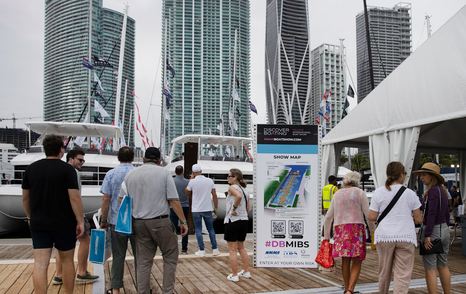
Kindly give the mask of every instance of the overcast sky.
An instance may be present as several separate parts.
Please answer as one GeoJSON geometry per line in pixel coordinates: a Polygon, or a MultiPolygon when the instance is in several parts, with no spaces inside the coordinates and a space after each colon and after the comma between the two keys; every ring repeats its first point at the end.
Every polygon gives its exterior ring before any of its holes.
{"type": "MultiPolygon", "coordinates": [[[[13,113],[20,118],[27,117],[42,118],[43,110],[43,63],[44,41],[44,13],[45,0],[16,0],[14,1],[2,1],[0,8],[0,54],[1,58],[0,75],[0,118],[11,118],[13,113]]],[[[129,15],[136,20],[136,94],[139,98],[138,102],[141,106],[143,118],[152,131],[153,141],[158,145],[160,98],[161,18],[161,0],[129,0],[129,15]]],[[[356,83],[355,17],[363,8],[363,0],[309,0],[309,14],[311,46],[312,49],[323,43],[338,44],[340,38],[345,39],[344,43],[347,49],[347,60],[352,78],[356,83]]],[[[265,99],[264,57],[265,29],[265,0],[250,0],[251,14],[251,99],[258,109],[259,115],[252,114],[253,122],[265,123],[266,114],[265,99]]],[[[433,33],[466,4],[466,0],[412,0],[412,44],[414,50],[427,39],[427,33],[425,22],[425,15],[430,15],[433,33]]],[[[381,1],[367,0],[369,6],[392,7],[401,1],[385,0],[381,1]]],[[[123,10],[123,0],[104,0],[104,6],[120,11],[123,10]]],[[[12,126],[11,120],[0,121],[0,127],[12,126]]],[[[20,120],[17,125],[23,126],[24,120],[20,120]]],[[[348,83],[352,83],[348,75],[348,83]]]]}

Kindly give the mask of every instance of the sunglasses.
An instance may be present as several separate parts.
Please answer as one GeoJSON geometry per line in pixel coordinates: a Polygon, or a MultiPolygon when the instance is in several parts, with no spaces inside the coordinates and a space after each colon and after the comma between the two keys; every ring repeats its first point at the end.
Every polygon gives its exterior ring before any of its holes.
{"type": "Polygon", "coordinates": [[[234,178],[236,176],[230,175],[226,176],[229,178],[234,178]]]}

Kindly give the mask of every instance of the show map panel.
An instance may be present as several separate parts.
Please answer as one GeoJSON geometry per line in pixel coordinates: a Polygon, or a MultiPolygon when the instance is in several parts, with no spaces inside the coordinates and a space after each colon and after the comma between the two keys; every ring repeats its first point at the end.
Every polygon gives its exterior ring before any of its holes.
{"type": "Polygon", "coordinates": [[[257,129],[255,170],[256,174],[255,186],[256,204],[256,267],[318,267],[313,258],[317,255],[318,241],[318,199],[319,130],[318,126],[302,125],[258,125],[257,129]]]}

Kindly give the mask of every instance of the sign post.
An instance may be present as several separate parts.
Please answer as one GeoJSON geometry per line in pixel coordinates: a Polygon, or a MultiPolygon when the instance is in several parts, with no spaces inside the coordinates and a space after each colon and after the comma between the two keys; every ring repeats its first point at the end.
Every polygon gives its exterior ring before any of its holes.
{"type": "Polygon", "coordinates": [[[318,206],[319,202],[319,126],[305,125],[257,125],[255,169],[255,236],[256,240],[255,263],[256,267],[284,267],[317,268],[314,258],[316,257],[319,240],[319,224],[320,210],[318,206]]]}

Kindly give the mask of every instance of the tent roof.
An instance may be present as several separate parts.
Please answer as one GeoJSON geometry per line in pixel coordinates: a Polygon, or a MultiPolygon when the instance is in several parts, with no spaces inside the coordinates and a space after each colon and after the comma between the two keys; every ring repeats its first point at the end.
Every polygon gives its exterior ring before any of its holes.
{"type": "Polygon", "coordinates": [[[466,148],[466,118],[466,5],[402,63],[383,81],[347,116],[323,138],[322,144],[332,144],[341,142],[366,143],[370,135],[422,125],[419,146],[432,147],[442,146],[452,148],[459,147],[466,148]],[[439,140],[440,133],[444,139],[439,140]]]}

